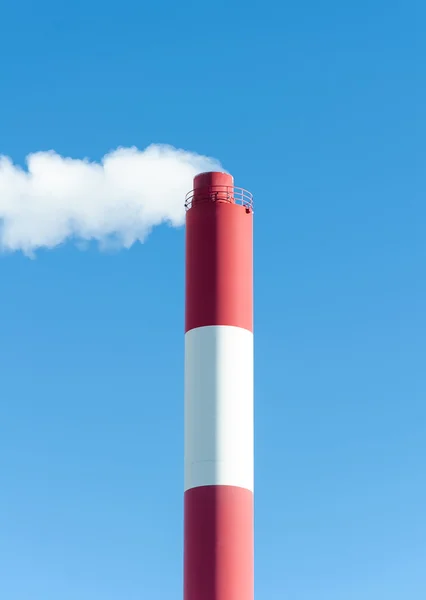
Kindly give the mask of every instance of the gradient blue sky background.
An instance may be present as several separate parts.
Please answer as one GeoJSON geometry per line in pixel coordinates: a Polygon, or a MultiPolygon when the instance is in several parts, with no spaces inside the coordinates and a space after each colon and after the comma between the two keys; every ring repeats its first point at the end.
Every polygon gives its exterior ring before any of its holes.
{"type": "MultiPolygon", "coordinates": [[[[425,140],[426,136],[425,9],[422,1],[340,0],[211,4],[78,1],[71,3],[25,1],[3,4],[0,22],[0,151],[22,164],[29,151],[53,149],[67,155],[97,159],[114,147],[162,142],[218,157],[240,185],[255,193],[256,487],[256,594],[261,600],[424,600],[426,596],[426,419],[425,140]]],[[[72,244],[38,255],[34,262],[19,254],[0,257],[0,597],[9,600],[161,600],[182,598],[183,398],[183,284],[184,230],[157,228],[146,243],[116,254],[77,250],[72,244]]]]}

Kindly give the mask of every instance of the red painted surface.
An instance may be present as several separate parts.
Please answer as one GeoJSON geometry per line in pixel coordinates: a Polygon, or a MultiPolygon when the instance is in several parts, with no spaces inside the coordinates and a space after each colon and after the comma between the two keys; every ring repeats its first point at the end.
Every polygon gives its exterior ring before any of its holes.
{"type": "Polygon", "coordinates": [[[234,178],[228,173],[224,173],[221,171],[208,171],[205,173],[200,173],[194,177],[194,190],[199,190],[211,186],[221,185],[230,186],[234,186],[234,178]]]}
{"type": "MultiPolygon", "coordinates": [[[[198,327],[224,325],[240,327],[253,332],[253,258],[252,254],[253,212],[234,202],[232,176],[222,173],[203,173],[195,178],[191,205],[186,214],[186,299],[185,332],[198,327]]],[[[184,600],[254,600],[254,556],[253,495],[252,491],[234,486],[210,486],[193,487],[185,492],[184,537],[184,600]]]]}
{"type": "Polygon", "coordinates": [[[254,594],[253,495],[251,491],[231,486],[204,486],[191,489],[185,492],[185,552],[184,575],[184,600],[253,600],[254,594]]]}
{"type": "Polygon", "coordinates": [[[194,185],[193,183],[194,190],[201,190],[207,187],[214,186],[234,186],[234,180],[231,174],[221,172],[205,172],[197,175],[194,179],[194,185]]]}
{"type": "Polygon", "coordinates": [[[232,176],[226,173],[220,172],[206,172],[198,175],[194,178],[193,199],[192,201],[193,205],[206,200],[210,197],[213,192],[217,200],[229,200],[229,196],[232,192],[234,185],[234,181],[232,176]]]}
{"type": "MultiPolygon", "coordinates": [[[[197,191],[194,192],[194,201],[186,216],[186,307],[185,332],[196,327],[212,325],[229,325],[253,330],[253,270],[252,241],[253,213],[244,207],[231,202],[211,201],[201,200],[205,183],[203,179],[197,202],[197,191]]],[[[220,173],[214,175],[225,175],[220,173]]]]}

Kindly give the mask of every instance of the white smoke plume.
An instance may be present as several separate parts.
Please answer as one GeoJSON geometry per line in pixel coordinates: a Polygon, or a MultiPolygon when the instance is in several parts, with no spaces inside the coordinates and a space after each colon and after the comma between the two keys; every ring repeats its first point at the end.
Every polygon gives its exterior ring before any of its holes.
{"type": "Polygon", "coordinates": [[[138,241],[142,242],[153,227],[162,223],[178,226],[184,223],[184,196],[192,187],[192,178],[199,172],[224,169],[215,159],[165,145],[152,145],[141,151],[136,148],[120,148],[105,155],[99,163],[63,157],[52,151],[29,154],[26,160],[26,170],[15,164],[6,156],[0,156],[0,250],[5,251],[21,251],[30,256],[39,248],[52,248],[71,239],[80,242],[96,240],[102,248],[112,244],[127,248],[138,241]]]}

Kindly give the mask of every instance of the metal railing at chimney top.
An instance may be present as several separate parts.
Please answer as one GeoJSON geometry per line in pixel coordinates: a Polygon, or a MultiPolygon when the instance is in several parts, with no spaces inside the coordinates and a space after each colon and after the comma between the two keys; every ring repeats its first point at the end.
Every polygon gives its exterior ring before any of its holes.
{"type": "Polygon", "coordinates": [[[195,197],[197,203],[212,202],[227,202],[239,205],[245,207],[247,212],[253,212],[253,195],[248,191],[240,187],[217,185],[189,191],[185,197],[185,209],[189,210],[192,206],[195,197]]]}

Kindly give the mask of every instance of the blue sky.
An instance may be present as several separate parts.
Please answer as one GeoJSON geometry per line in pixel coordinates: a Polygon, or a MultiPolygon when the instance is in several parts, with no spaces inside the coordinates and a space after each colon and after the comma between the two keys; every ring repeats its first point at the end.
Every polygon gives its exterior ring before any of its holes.
{"type": "MultiPolygon", "coordinates": [[[[425,181],[426,93],[424,24],[426,9],[419,1],[302,2],[195,5],[190,3],[28,2],[4,5],[0,25],[0,151],[22,164],[28,152],[53,149],[66,155],[97,160],[112,148],[161,142],[217,157],[241,185],[255,194],[256,510],[256,593],[259,598],[303,600],[424,600],[426,593],[426,477],[426,376],[425,181]]],[[[94,246],[83,252],[71,244],[38,253],[35,261],[15,253],[1,257],[0,370],[0,596],[12,600],[161,600],[182,598],[183,394],[183,230],[159,226],[146,242],[127,251],[100,253],[94,246]]]]}

